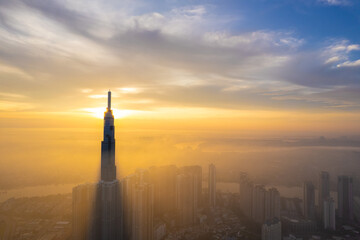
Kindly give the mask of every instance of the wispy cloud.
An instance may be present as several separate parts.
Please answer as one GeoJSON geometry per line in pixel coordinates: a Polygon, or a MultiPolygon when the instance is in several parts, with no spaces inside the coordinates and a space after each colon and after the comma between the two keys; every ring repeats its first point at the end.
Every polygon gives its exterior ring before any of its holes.
{"type": "Polygon", "coordinates": [[[330,5],[348,5],[350,4],[349,0],[318,0],[319,2],[330,5]]]}

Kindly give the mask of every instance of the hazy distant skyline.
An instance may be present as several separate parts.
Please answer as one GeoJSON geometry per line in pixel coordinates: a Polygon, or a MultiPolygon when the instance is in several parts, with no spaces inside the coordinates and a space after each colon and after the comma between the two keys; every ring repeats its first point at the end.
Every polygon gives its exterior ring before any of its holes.
{"type": "MultiPolygon", "coordinates": [[[[38,127],[38,119],[54,119],[43,122],[42,127],[62,126],[64,121],[54,123],[55,119],[64,119],[69,122],[66,126],[72,126],[72,118],[89,113],[101,118],[105,108],[106,91],[110,88],[114,94],[115,117],[125,117],[129,119],[174,119],[174,127],[185,118],[230,119],[204,123],[217,129],[233,127],[237,129],[312,132],[360,133],[358,125],[360,118],[360,2],[348,0],[303,0],[205,1],[39,1],[16,0],[0,2],[0,103],[1,127],[16,127],[20,121],[28,127],[38,127]]],[[[202,123],[194,122],[194,128],[202,123]]]]}

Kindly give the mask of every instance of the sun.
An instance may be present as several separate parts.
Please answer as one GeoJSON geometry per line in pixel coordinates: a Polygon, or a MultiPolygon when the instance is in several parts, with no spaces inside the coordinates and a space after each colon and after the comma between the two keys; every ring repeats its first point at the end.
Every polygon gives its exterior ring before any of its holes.
{"type": "MultiPolygon", "coordinates": [[[[104,112],[106,112],[106,108],[101,108],[101,107],[99,108],[86,108],[81,110],[88,113],[89,113],[93,116],[97,118],[103,119],[104,117],[104,112]]],[[[132,114],[135,111],[129,110],[123,109],[125,110],[112,109],[115,120],[116,119],[120,118],[124,118],[132,114]]]]}

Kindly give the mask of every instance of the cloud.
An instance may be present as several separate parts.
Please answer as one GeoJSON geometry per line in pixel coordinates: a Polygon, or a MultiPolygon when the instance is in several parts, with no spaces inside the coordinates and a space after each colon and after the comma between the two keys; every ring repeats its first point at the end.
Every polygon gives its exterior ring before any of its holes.
{"type": "Polygon", "coordinates": [[[343,5],[348,5],[350,4],[348,0],[318,0],[319,2],[329,5],[336,5],[334,6],[343,5]]]}
{"type": "Polygon", "coordinates": [[[353,61],[347,61],[337,65],[337,67],[360,67],[360,58],[359,60],[353,61]]]}
{"type": "Polygon", "coordinates": [[[328,43],[320,49],[306,50],[302,48],[307,42],[293,31],[261,29],[245,31],[237,31],[229,27],[236,18],[217,15],[214,6],[204,5],[177,6],[169,9],[148,9],[146,3],[127,1],[120,5],[117,1],[39,1],[17,0],[10,2],[2,1],[0,13],[0,62],[0,77],[8,79],[0,82],[0,86],[5,93],[16,89],[20,94],[28,96],[29,101],[40,110],[46,111],[50,105],[57,111],[86,108],[88,104],[95,108],[100,107],[101,99],[110,87],[120,99],[122,108],[141,110],[175,106],[242,109],[247,108],[325,108],[337,105],[338,101],[329,101],[333,96],[326,98],[313,95],[344,85],[358,85],[359,68],[347,67],[358,63],[349,56],[360,48],[359,44],[343,40],[328,43]]]}

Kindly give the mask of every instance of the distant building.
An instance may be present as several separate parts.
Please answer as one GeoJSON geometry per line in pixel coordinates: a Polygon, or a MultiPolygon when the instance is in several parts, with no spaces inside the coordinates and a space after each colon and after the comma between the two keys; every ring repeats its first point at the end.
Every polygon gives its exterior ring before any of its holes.
{"type": "Polygon", "coordinates": [[[359,196],[355,196],[357,197],[354,197],[354,217],[356,217],[357,221],[360,222],[360,198],[359,196]]]}
{"type": "Polygon", "coordinates": [[[121,181],[123,198],[123,218],[124,222],[123,229],[123,235],[124,239],[131,239],[132,233],[132,227],[133,209],[133,205],[134,203],[133,198],[133,194],[135,186],[138,182],[138,178],[136,174],[132,174],[132,175],[126,177],[121,181]]]}
{"type": "Polygon", "coordinates": [[[240,205],[240,207],[243,213],[249,218],[253,217],[252,216],[252,205],[253,187],[254,187],[252,182],[249,179],[246,173],[242,173],[240,174],[239,183],[240,205]]]}
{"type": "Polygon", "coordinates": [[[262,230],[261,232],[262,238],[260,239],[265,240],[281,240],[282,238],[281,222],[280,222],[278,218],[274,218],[269,220],[267,220],[262,226],[262,230]]]}
{"type": "Polygon", "coordinates": [[[177,226],[190,226],[196,223],[197,213],[198,198],[197,196],[198,192],[197,190],[198,184],[196,175],[184,173],[182,173],[177,176],[176,189],[176,206],[177,226]]]}
{"type": "Polygon", "coordinates": [[[258,185],[253,188],[253,195],[252,200],[253,198],[252,211],[252,219],[257,222],[261,224],[266,220],[265,217],[265,200],[267,191],[265,190],[264,186],[260,185],[258,185]]]}
{"type": "Polygon", "coordinates": [[[208,181],[209,203],[210,207],[215,207],[216,205],[216,168],[214,164],[210,164],[209,167],[209,177],[208,181]]]}
{"type": "Polygon", "coordinates": [[[153,167],[149,169],[149,183],[153,184],[154,188],[154,213],[158,216],[162,216],[167,213],[175,212],[176,190],[176,180],[177,170],[176,166],[172,165],[167,166],[153,167]]]}
{"type": "Polygon", "coordinates": [[[90,239],[91,234],[92,226],[94,222],[94,214],[96,198],[97,188],[98,184],[83,184],[73,188],[72,192],[73,220],[73,229],[72,231],[74,240],[86,240],[90,239]]]}
{"type": "Polygon", "coordinates": [[[269,191],[270,197],[270,218],[276,218],[280,219],[280,195],[279,191],[275,188],[271,188],[267,191],[269,191]]]}
{"type": "Polygon", "coordinates": [[[132,240],[153,240],[153,229],[154,225],[153,221],[154,217],[154,192],[153,185],[144,182],[141,175],[138,185],[136,184],[133,191],[133,195],[132,199],[133,203],[132,229],[131,234],[132,232],[132,240]]]}
{"type": "Polygon", "coordinates": [[[312,182],[305,182],[303,188],[304,193],[303,198],[303,207],[304,211],[303,213],[305,218],[308,219],[315,219],[315,188],[312,182]]]}
{"type": "Polygon", "coordinates": [[[336,225],[335,218],[336,220],[335,211],[335,203],[333,199],[329,197],[329,198],[324,201],[323,208],[324,206],[323,213],[324,214],[323,219],[324,229],[329,230],[336,230],[336,225]]]}
{"type": "Polygon", "coordinates": [[[338,179],[338,216],[344,221],[352,221],[353,219],[353,181],[352,177],[348,176],[339,176],[338,179]]]}
{"type": "Polygon", "coordinates": [[[196,195],[197,199],[197,203],[199,207],[201,205],[202,187],[202,167],[200,166],[195,165],[193,166],[186,166],[181,169],[185,172],[185,173],[193,175],[196,179],[195,179],[197,187],[196,185],[196,188],[197,193],[196,195]]]}
{"type": "Polygon", "coordinates": [[[323,215],[324,206],[323,208],[324,201],[330,197],[330,176],[328,172],[322,171],[319,176],[319,183],[318,187],[319,191],[318,199],[318,203],[320,211],[320,214],[323,218],[324,214],[323,215]]]}

